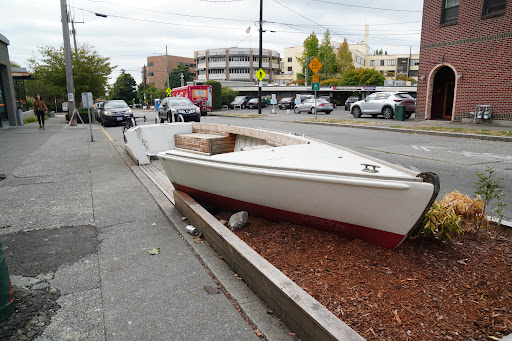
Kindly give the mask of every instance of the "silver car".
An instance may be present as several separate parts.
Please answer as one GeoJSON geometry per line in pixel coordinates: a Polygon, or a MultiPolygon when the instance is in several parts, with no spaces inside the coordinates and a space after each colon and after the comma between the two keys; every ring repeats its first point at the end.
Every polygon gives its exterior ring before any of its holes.
{"type": "Polygon", "coordinates": [[[368,96],[364,99],[353,103],[350,108],[352,115],[357,118],[364,114],[367,114],[375,117],[382,114],[386,119],[392,119],[394,116],[395,105],[401,105],[405,107],[405,118],[409,118],[416,110],[416,100],[407,93],[399,92],[377,92],[379,93],[374,93],[368,96]]]}
{"type": "Polygon", "coordinates": [[[333,110],[334,109],[332,104],[322,99],[317,99],[316,102],[316,108],[315,105],[315,100],[314,98],[312,99],[307,99],[302,102],[303,103],[297,104],[296,104],[294,108],[294,112],[297,114],[301,112],[306,111],[310,114],[313,114],[317,112],[323,112],[326,114],[330,114],[333,110]]]}

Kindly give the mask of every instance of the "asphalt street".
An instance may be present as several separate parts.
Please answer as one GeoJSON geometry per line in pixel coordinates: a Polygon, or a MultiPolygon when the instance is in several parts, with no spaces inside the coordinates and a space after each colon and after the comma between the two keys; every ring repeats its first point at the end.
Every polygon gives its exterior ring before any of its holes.
{"type": "MultiPolygon", "coordinates": [[[[502,178],[503,197],[501,201],[507,204],[504,211],[504,219],[512,221],[512,149],[509,142],[503,142],[425,135],[342,127],[299,124],[293,121],[301,121],[315,116],[307,113],[295,114],[291,110],[289,115],[285,110],[276,110],[277,114],[271,114],[271,108],[265,108],[262,112],[266,117],[246,118],[215,116],[210,115],[203,117],[201,121],[277,130],[290,132],[315,138],[343,146],[416,171],[437,173],[440,177],[441,185],[441,191],[438,200],[445,194],[456,190],[474,197],[475,184],[478,180],[476,173],[485,171],[487,167],[491,167],[495,170],[496,178],[502,178]]],[[[319,113],[318,118],[354,119],[343,107],[339,107],[329,115],[319,113]]],[[[152,124],[156,115],[155,111],[141,111],[136,110],[134,114],[138,116],[146,115],[148,122],[138,124],[152,124]]],[[[122,127],[117,127],[105,128],[116,140],[122,142],[122,127]]],[[[257,114],[257,110],[230,110],[225,113],[257,114]]],[[[363,117],[359,120],[388,121],[383,118],[374,119],[363,117]]]]}

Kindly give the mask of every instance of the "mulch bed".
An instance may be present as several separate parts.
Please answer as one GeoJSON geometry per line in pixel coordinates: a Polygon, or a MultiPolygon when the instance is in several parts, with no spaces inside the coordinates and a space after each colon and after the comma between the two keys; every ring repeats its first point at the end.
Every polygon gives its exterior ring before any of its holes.
{"type": "MultiPolygon", "coordinates": [[[[235,234],[367,340],[497,340],[512,332],[512,229],[492,226],[487,231],[467,232],[463,235],[453,237],[453,243],[443,243],[437,240],[423,238],[409,239],[393,250],[384,249],[360,240],[348,240],[336,235],[288,223],[276,223],[255,217],[249,217],[248,225],[235,234]]],[[[231,213],[222,211],[216,215],[217,219],[229,220],[231,213]]]]}

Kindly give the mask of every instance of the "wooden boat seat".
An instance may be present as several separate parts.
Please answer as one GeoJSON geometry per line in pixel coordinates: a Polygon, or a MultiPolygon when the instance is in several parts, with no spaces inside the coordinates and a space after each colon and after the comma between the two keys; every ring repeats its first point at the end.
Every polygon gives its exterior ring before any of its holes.
{"type": "Polygon", "coordinates": [[[233,152],[235,147],[236,135],[232,134],[226,135],[228,136],[202,133],[190,133],[188,134],[176,134],[174,138],[175,140],[175,148],[199,153],[208,155],[212,155],[233,152]]]}

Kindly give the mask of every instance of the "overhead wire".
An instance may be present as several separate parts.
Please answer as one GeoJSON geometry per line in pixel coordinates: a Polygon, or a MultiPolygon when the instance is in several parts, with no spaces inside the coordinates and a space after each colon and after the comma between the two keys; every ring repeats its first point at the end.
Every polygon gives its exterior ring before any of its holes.
{"type": "Polygon", "coordinates": [[[367,6],[348,4],[331,1],[323,0],[311,0],[313,1],[325,3],[342,6],[352,7],[368,9],[384,11],[393,11],[402,12],[417,13],[417,12],[421,13],[423,11],[417,10],[410,10],[389,8],[379,8],[367,6]]]}

